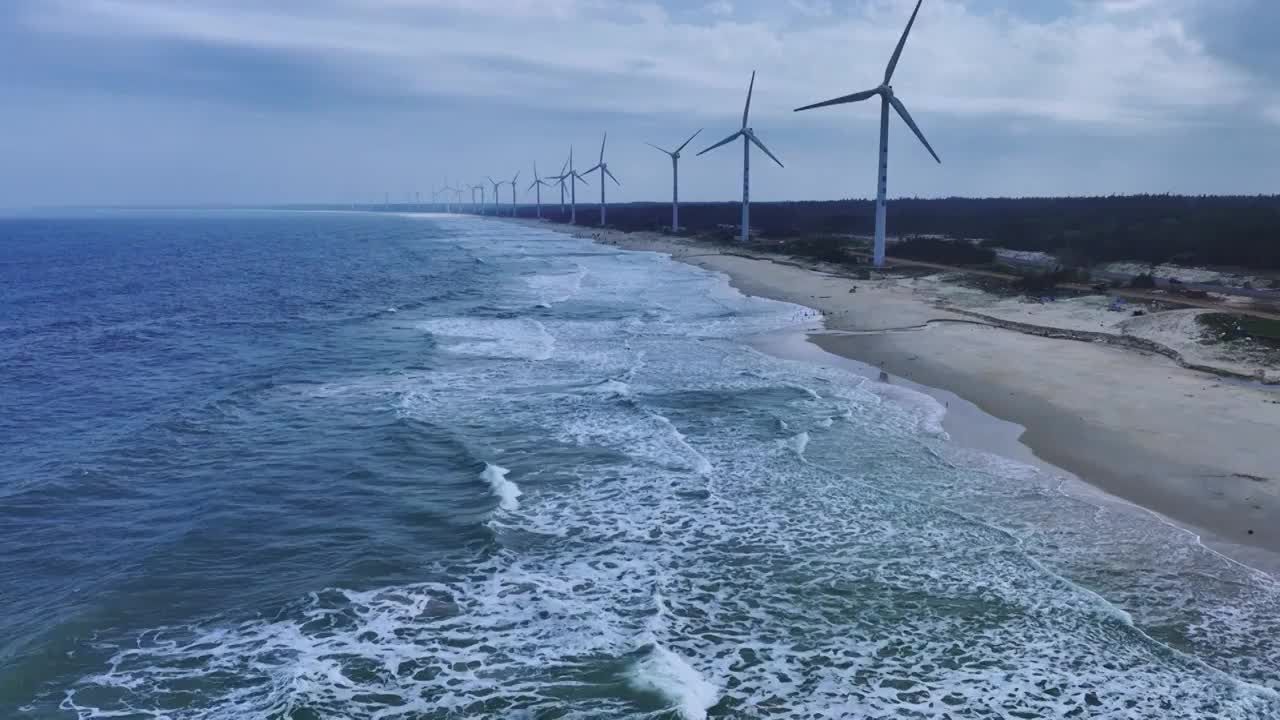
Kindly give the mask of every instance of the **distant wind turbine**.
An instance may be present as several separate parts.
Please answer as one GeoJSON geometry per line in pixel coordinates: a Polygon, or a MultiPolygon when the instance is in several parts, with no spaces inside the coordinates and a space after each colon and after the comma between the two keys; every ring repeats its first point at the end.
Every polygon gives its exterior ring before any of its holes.
{"type": "Polygon", "coordinates": [[[918,1],[886,68],[883,81],[878,87],[795,109],[797,112],[821,107],[862,101],[877,95],[881,97],[881,111],[878,184],[875,219],[875,231],[873,251],[873,261],[876,267],[883,267],[885,256],[885,240],[888,150],[889,107],[892,106],[937,162],[942,162],[889,84],[923,0],[918,1]]]}
{"type": "Polygon", "coordinates": [[[517,190],[517,181],[521,171],[517,171],[513,177],[509,182],[512,190],[512,198],[511,217],[516,217],[517,213],[517,198],[516,194],[517,190]]]}
{"type": "Polygon", "coordinates": [[[748,126],[749,111],[754,83],[755,71],[753,71],[744,111],[741,129],[723,140],[701,151],[697,155],[702,155],[714,149],[727,144],[739,137],[743,139],[744,164],[743,169],[743,197],[742,204],[741,237],[742,242],[747,242],[749,237],[749,188],[750,144],[753,143],[781,167],[785,166],[771,153],[755,135],[753,129],[748,126]]]}
{"type": "Polygon", "coordinates": [[[566,171],[568,166],[568,160],[566,157],[566,161],[562,164],[562,168],[559,175],[555,176],[559,186],[560,194],[560,214],[562,218],[565,211],[565,180],[568,176],[566,171]]]}
{"type": "Polygon", "coordinates": [[[495,217],[500,215],[500,205],[499,188],[506,183],[503,181],[494,181],[491,177],[487,177],[488,181],[493,187],[494,211],[495,217]]]}
{"type": "Polygon", "coordinates": [[[477,209],[478,214],[483,215],[485,214],[486,203],[485,188],[483,183],[479,183],[473,187],[479,191],[480,199],[480,203],[477,209]]]}
{"type": "Polygon", "coordinates": [[[702,131],[701,129],[693,134],[681,145],[675,151],[669,151],[652,143],[645,143],[652,147],[670,156],[672,161],[673,175],[673,194],[672,223],[671,227],[673,233],[679,233],[678,204],[678,161],[681,156],[681,151],[702,131]]]}
{"type": "Polygon", "coordinates": [[[573,157],[573,149],[571,145],[568,163],[568,169],[566,177],[570,187],[570,224],[576,224],[576,183],[581,182],[587,184],[582,175],[576,172],[574,168],[573,157]]]}
{"type": "Polygon", "coordinates": [[[600,225],[604,227],[606,223],[606,217],[605,176],[614,181],[616,185],[620,186],[620,182],[616,179],[608,169],[608,165],[604,160],[605,144],[607,140],[607,131],[603,136],[599,161],[597,165],[585,171],[582,175],[583,177],[599,170],[601,174],[599,179],[601,184],[600,225]]]}
{"type": "Polygon", "coordinates": [[[534,173],[534,180],[527,190],[536,189],[536,217],[541,220],[541,199],[540,195],[541,187],[546,186],[552,186],[547,181],[539,177],[535,162],[533,167],[534,173]]]}

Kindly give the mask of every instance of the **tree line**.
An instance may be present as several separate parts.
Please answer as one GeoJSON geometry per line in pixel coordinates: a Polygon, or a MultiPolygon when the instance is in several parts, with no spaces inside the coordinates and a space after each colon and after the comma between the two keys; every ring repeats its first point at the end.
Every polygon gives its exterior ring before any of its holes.
{"type": "MultiPolygon", "coordinates": [[[[990,198],[892,199],[889,208],[889,232],[896,237],[927,235],[976,241],[988,246],[1048,252],[1082,265],[1116,260],[1194,265],[1226,265],[1280,270],[1280,196],[1213,196],[1131,195],[1125,196],[1044,198],[990,198]]],[[[751,227],[763,237],[784,238],[817,235],[870,235],[874,228],[874,202],[867,200],[752,202],[751,227]]],[[[687,203],[681,205],[681,221],[689,233],[713,232],[738,223],[738,203],[687,203]]],[[[609,224],[627,230],[656,230],[670,223],[670,204],[636,203],[610,206],[609,224]]],[[[579,222],[594,220],[594,208],[579,206],[579,222]]]]}

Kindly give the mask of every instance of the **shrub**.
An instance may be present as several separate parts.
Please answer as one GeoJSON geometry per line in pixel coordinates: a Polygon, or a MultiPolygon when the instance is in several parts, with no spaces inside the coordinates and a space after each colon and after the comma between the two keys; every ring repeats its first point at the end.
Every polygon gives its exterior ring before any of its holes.
{"type": "Polygon", "coordinates": [[[1129,287],[1136,289],[1152,289],[1156,287],[1155,279],[1153,273],[1145,273],[1134,276],[1129,283],[1129,287]]]}

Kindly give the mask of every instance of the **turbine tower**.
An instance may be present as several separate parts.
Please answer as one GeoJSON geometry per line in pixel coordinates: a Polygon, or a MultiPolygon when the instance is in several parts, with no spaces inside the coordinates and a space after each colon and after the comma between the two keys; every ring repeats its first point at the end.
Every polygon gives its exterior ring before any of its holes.
{"type": "Polygon", "coordinates": [[[606,217],[605,176],[614,181],[616,185],[620,186],[620,182],[615,178],[609,170],[607,164],[604,160],[604,156],[605,144],[607,140],[607,132],[603,136],[599,162],[597,165],[585,171],[582,175],[584,177],[598,170],[601,174],[600,178],[601,186],[600,223],[601,227],[604,227],[606,223],[606,217]]]}
{"type": "Polygon", "coordinates": [[[872,89],[797,108],[796,112],[827,106],[858,102],[880,95],[881,101],[881,111],[877,198],[875,210],[875,231],[873,251],[873,262],[876,267],[882,267],[885,259],[885,240],[888,151],[889,107],[892,106],[937,162],[942,162],[910,115],[905,106],[895,95],[890,82],[908,36],[923,0],[917,0],[917,4],[889,61],[881,85],[872,89]]]}
{"type": "Polygon", "coordinates": [[[785,166],[770,152],[756,136],[752,128],[748,127],[749,111],[754,83],[755,71],[753,71],[744,111],[741,129],[723,140],[701,151],[697,155],[702,155],[714,149],[727,144],[742,136],[744,157],[743,174],[743,191],[741,233],[741,242],[746,243],[749,237],[749,185],[750,145],[752,142],[781,167],[785,166]]]}
{"type": "Polygon", "coordinates": [[[537,175],[536,162],[534,164],[534,180],[527,190],[536,188],[536,216],[540,221],[541,217],[541,199],[540,194],[542,186],[550,186],[551,184],[537,175]]]}
{"type": "Polygon", "coordinates": [[[486,201],[485,194],[485,187],[483,183],[479,183],[473,188],[479,190],[480,198],[480,203],[478,207],[478,214],[483,215],[485,214],[486,201]]]}
{"type": "Polygon", "coordinates": [[[650,146],[670,156],[672,161],[673,177],[672,233],[676,235],[679,231],[678,196],[678,163],[681,151],[703,130],[699,129],[674,151],[668,151],[652,143],[645,143],[650,146]]]}
{"type": "Polygon", "coordinates": [[[517,208],[517,196],[516,198],[517,181],[520,173],[518,170],[510,181],[512,191],[512,200],[511,217],[516,217],[517,213],[516,206],[517,208]]]}

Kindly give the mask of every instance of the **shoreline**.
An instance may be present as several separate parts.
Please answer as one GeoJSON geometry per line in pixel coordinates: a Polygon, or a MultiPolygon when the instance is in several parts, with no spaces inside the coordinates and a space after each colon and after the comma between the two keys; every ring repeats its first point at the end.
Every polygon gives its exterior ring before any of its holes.
{"type": "Polygon", "coordinates": [[[1280,449],[1280,411],[1275,404],[1276,392],[1185,367],[1173,358],[1125,346],[1024,332],[1007,326],[990,325],[934,305],[886,283],[823,272],[787,258],[754,257],[663,235],[514,220],[519,223],[565,233],[626,249],[663,253],[676,260],[727,275],[740,292],[814,308],[823,315],[825,330],[806,333],[812,362],[848,361],[858,373],[874,377],[876,369],[948,405],[944,425],[955,443],[1015,460],[1076,481],[1087,489],[1160,518],[1199,537],[1204,545],[1234,560],[1280,577],[1280,449]]]}

